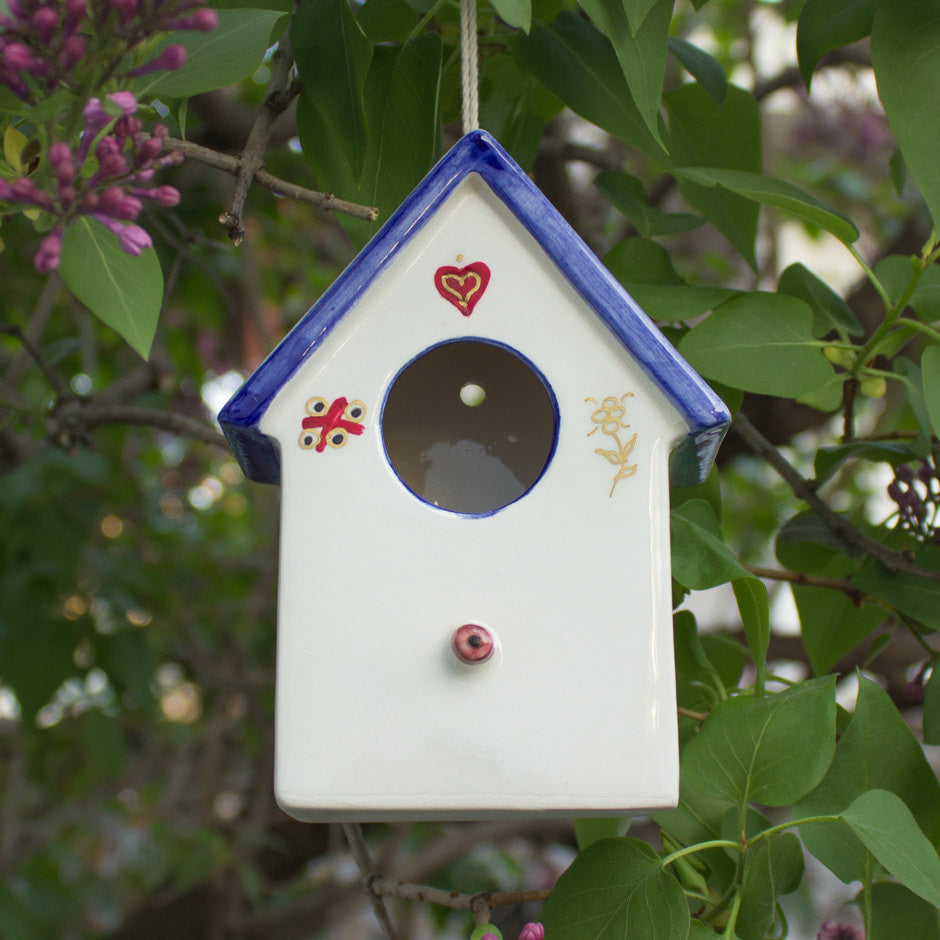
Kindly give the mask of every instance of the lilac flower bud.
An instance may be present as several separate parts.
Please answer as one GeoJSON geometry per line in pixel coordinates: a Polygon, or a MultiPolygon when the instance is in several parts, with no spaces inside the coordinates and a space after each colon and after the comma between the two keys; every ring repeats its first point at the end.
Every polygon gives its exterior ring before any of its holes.
{"type": "Polygon", "coordinates": [[[76,34],[67,38],[63,44],[61,55],[63,66],[67,69],[71,69],[84,57],[86,50],[86,46],[84,40],[76,34]]]}
{"type": "Polygon", "coordinates": [[[118,12],[119,18],[122,23],[126,23],[132,19],[138,13],[139,7],[138,0],[111,0],[111,6],[118,12]]]}
{"type": "Polygon", "coordinates": [[[23,177],[19,177],[10,184],[10,191],[15,198],[21,201],[32,202],[36,195],[35,185],[30,179],[23,177]]]}
{"type": "Polygon", "coordinates": [[[73,205],[77,195],[75,187],[71,185],[63,185],[60,186],[58,195],[59,201],[63,209],[69,209],[73,205]]]}
{"type": "Polygon", "coordinates": [[[821,925],[821,929],[817,935],[817,940],[865,940],[863,932],[861,928],[851,924],[837,923],[830,921],[826,921],[821,925]]]}
{"type": "Polygon", "coordinates": [[[912,483],[915,477],[915,473],[912,467],[908,464],[902,464],[897,467],[895,472],[896,478],[906,483],[912,483]]]}
{"type": "Polygon", "coordinates": [[[934,472],[932,467],[928,464],[923,464],[917,471],[917,478],[926,485],[929,485],[934,477],[934,472]]]}
{"type": "Polygon", "coordinates": [[[218,25],[218,15],[215,10],[204,8],[187,17],[180,17],[168,20],[166,24],[167,28],[177,30],[195,30],[205,32],[211,31],[218,25]]]}
{"type": "Polygon", "coordinates": [[[147,198],[152,199],[165,208],[170,208],[179,204],[180,200],[180,195],[177,189],[168,185],[164,185],[154,188],[136,188],[132,190],[132,194],[141,198],[147,198]]]}
{"type": "Polygon", "coordinates": [[[53,168],[57,179],[60,184],[69,184],[75,179],[75,171],[72,161],[72,155],[71,150],[65,142],[56,142],[47,149],[47,160],[53,168]]]}
{"type": "Polygon", "coordinates": [[[130,115],[122,115],[116,122],[114,126],[114,133],[117,138],[125,139],[140,133],[142,129],[142,122],[137,118],[130,115]]]}
{"type": "Polygon", "coordinates": [[[183,153],[179,151],[171,151],[154,162],[153,167],[160,169],[167,167],[177,166],[184,162],[185,158],[183,153]]]}
{"type": "Polygon", "coordinates": [[[2,54],[4,63],[12,69],[16,71],[27,71],[31,69],[35,61],[28,48],[23,43],[12,42],[5,47],[2,54]]]}
{"type": "Polygon", "coordinates": [[[139,256],[143,250],[152,247],[152,241],[148,233],[137,225],[127,225],[123,230],[119,238],[120,247],[127,253],[134,256],[139,256]]]}
{"type": "Polygon", "coordinates": [[[544,940],[545,936],[544,926],[540,923],[536,922],[528,922],[523,928],[519,935],[518,940],[544,940]]]}
{"type": "Polygon", "coordinates": [[[52,231],[41,243],[39,249],[34,257],[34,268],[41,274],[46,274],[54,270],[58,267],[61,253],[62,231],[52,231]]]}
{"type": "Polygon", "coordinates": [[[137,103],[136,98],[132,92],[126,91],[120,91],[108,95],[108,99],[121,108],[122,112],[126,115],[130,115],[137,111],[137,103]]]}
{"type": "Polygon", "coordinates": [[[904,491],[903,489],[897,480],[892,480],[887,487],[887,494],[891,499],[900,505],[904,495],[904,491]]]}
{"type": "Polygon", "coordinates": [[[123,192],[120,187],[112,186],[107,189],[100,195],[99,210],[116,219],[134,220],[142,209],[142,203],[137,199],[123,192]]]}
{"type": "Polygon", "coordinates": [[[92,192],[88,192],[83,195],[79,205],[80,211],[85,213],[94,214],[98,207],[100,202],[100,199],[97,193],[92,192]]]}
{"type": "Polygon", "coordinates": [[[66,13],[65,26],[66,32],[71,32],[82,18],[84,18],[87,12],[86,0],[67,0],[66,5],[66,13]]]}
{"type": "Polygon", "coordinates": [[[159,68],[167,70],[174,70],[182,66],[185,62],[187,58],[187,50],[181,45],[175,44],[167,47],[158,58],[159,68]]]}
{"type": "Polygon", "coordinates": [[[50,7],[41,7],[32,16],[32,25],[43,43],[48,43],[54,34],[59,24],[59,17],[55,10],[50,7]]]}
{"type": "Polygon", "coordinates": [[[4,180],[0,179],[0,200],[7,201],[11,199],[12,195],[9,184],[4,180]]]}
{"type": "Polygon", "coordinates": [[[155,159],[162,152],[163,146],[161,139],[152,137],[142,142],[137,152],[137,160],[139,164],[145,164],[155,159]]]}
{"type": "Polygon", "coordinates": [[[119,151],[114,151],[106,154],[99,160],[99,170],[93,178],[96,182],[108,177],[120,177],[125,175],[130,170],[126,160],[122,157],[119,151]]]}
{"type": "Polygon", "coordinates": [[[151,168],[146,168],[138,171],[133,177],[136,182],[142,183],[149,182],[155,175],[155,170],[151,168]]]}

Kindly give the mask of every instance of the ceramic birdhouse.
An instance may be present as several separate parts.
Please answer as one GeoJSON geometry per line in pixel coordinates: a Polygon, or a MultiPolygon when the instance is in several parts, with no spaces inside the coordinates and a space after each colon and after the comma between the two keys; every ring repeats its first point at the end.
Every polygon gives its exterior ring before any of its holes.
{"type": "Polygon", "coordinates": [[[468,134],[450,151],[225,407],[219,419],[248,478],[282,485],[276,696],[276,795],[284,810],[303,820],[462,819],[525,813],[583,815],[670,806],[678,797],[678,748],[671,619],[668,483],[694,484],[706,475],[730,417],[723,404],[685,362],[501,147],[483,131],[468,134]]]}

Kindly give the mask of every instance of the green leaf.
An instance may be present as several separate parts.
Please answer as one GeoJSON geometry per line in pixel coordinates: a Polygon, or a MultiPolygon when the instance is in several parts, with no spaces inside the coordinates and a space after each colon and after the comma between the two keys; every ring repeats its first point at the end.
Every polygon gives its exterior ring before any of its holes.
{"type": "Polygon", "coordinates": [[[659,857],[649,845],[636,839],[625,838],[598,841],[580,854],[559,880],[543,907],[542,916],[546,934],[554,940],[610,940],[629,936],[633,940],[686,940],[690,920],[686,900],[681,888],[673,876],[662,868],[659,857]]]}
{"type": "MultiPolygon", "coordinates": [[[[864,592],[880,599],[934,630],[940,630],[940,582],[902,571],[892,572],[877,562],[871,561],[851,578],[853,584],[864,592]]],[[[940,571],[937,556],[937,550],[929,545],[918,552],[917,562],[927,567],[940,571]]]]}
{"type": "Polygon", "coordinates": [[[649,238],[653,236],[671,234],[697,228],[706,221],[702,216],[688,213],[667,213],[650,206],[643,185],[639,179],[625,173],[605,171],[595,177],[594,184],[598,189],[634,226],[642,237],[649,238]]]}
{"type": "Polygon", "coordinates": [[[652,10],[656,6],[657,0],[621,0],[625,10],[631,31],[636,34],[644,22],[647,16],[652,10]]]}
{"type": "Polygon", "coordinates": [[[717,934],[701,921],[693,919],[690,925],[690,930],[688,936],[688,940],[715,940],[717,934]]]}
{"type": "Polygon", "coordinates": [[[531,0],[489,0],[497,13],[507,24],[528,33],[531,27],[532,12],[531,0]]]}
{"type": "Polygon", "coordinates": [[[723,103],[727,93],[728,83],[723,67],[713,56],[684,39],[677,37],[669,37],[667,45],[669,50],[689,73],[715,100],[719,106],[723,103]]]}
{"type": "Polygon", "coordinates": [[[660,159],[665,155],[662,147],[650,133],[632,98],[615,53],[609,41],[597,27],[570,11],[564,11],[550,24],[534,29],[529,36],[520,36],[512,48],[516,61],[581,116],[649,155],[660,159]]]}
{"type": "Polygon", "coordinates": [[[579,851],[583,852],[591,845],[603,839],[623,837],[629,828],[632,817],[592,817],[573,820],[579,851]]]}
{"type": "Polygon", "coordinates": [[[732,586],[748,642],[748,647],[757,671],[759,687],[763,688],[766,672],[766,658],[769,645],[770,634],[768,593],[765,584],[755,577],[750,576],[732,581],[732,586]]]}
{"type": "Polygon", "coordinates": [[[769,177],[759,173],[722,168],[702,167],[673,168],[672,173],[680,178],[706,187],[713,186],[726,189],[740,196],[762,204],[775,207],[828,231],[846,244],[854,242],[859,236],[858,230],[852,222],[826,207],[812,196],[789,182],[769,177]]]}
{"type": "Polygon", "coordinates": [[[64,232],[59,271],[66,285],[97,317],[117,331],[144,359],[148,358],[155,334],[163,296],[163,278],[159,262],[153,249],[145,249],[139,257],[133,257],[120,249],[118,237],[96,221],[82,216],[64,232]]]}
{"type": "Polygon", "coordinates": [[[930,677],[925,688],[923,707],[923,731],[924,743],[930,745],[940,745],[940,666],[935,659],[930,677]]]}
{"type": "Polygon", "coordinates": [[[899,797],[889,791],[874,789],[861,794],[840,816],[887,871],[899,879],[905,886],[928,902],[940,908],[940,859],[935,848],[922,832],[907,806],[899,797]]]}
{"type": "Polygon", "coordinates": [[[940,346],[932,345],[924,350],[921,360],[921,367],[924,397],[933,429],[935,434],[940,434],[940,346]]]}
{"type": "Polygon", "coordinates": [[[741,578],[750,577],[749,573],[742,567],[724,542],[713,509],[705,500],[697,499],[686,501],[671,511],[672,570],[674,578],[685,586],[694,590],[702,590],[741,578]]]}
{"type": "Polygon", "coordinates": [[[940,151],[936,131],[940,123],[940,96],[926,92],[940,86],[940,0],[906,0],[902,3],[885,2],[879,5],[872,24],[871,52],[879,95],[911,176],[923,195],[935,224],[940,226],[940,151]]]}
{"type": "Polygon", "coordinates": [[[677,700],[680,706],[699,711],[708,709],[716,702],[718,683],[726,687],[733,687],[738,681],[743,670],[744,656],[741,646],[723,637],[699,635],[694,617],[690,611],[681,610],[674,613],[674,646],[676,662],[677,700]]]}
{"type": "MultiPolygon", "coordinates": [[[[794,808],[794,818],[839,813],[865,792],[872,789],[889,790],[902,799],[913,814],[920,828],[933,843],[940,841],[940,785],[919,743],[887,694],[874,682],[861,677],[854,716],[839,741],[835,759],[824,780],[794,808]]],[[[809,851],[846,883],[865,878],[867,850],[855,835],[842,823],[819,823],[799,827],[802,840],[809,851]]]]}
{"type": "Polygon", "coordinates": [[[741,940],[762,940],[770,934],[777,917],[777,905],[780,897],[793,891],[799,886],[804,870],[802,847],[799,840],[793,833],[779,833],[761,840],[747,852],[743,880],[742,900],[735,929],[741,940]]]}
{"type": "MultiPolygon", "coordinates": [[[[875,273],[885,288],[893,303],[897,303],[908,288],[915,273],[915,266],[919,263],[918,259],[908,255],[893,254],[881,259],[875,266],[875,273]]],[[[928,321],[940,319],[940,266],[934,264],[921,273],[913,293],[907,303],[921,319],[928,321]]]]}
{"type": "Polygon", "coordinates": [[[871,32],[873,15],[880,0],[807,0],[801,11],[797,29],[797,54],[801,72],[807,88],[810,86],[815,65],[826,52],[849,44],[865,37],[871,32]]]}
{"type": "Polygon", "coordinates": [[[683,754],[683,768],[690,786],[704,795],[741,807],[753,801],[772,806],[790,805],[812,790],[826,774],[835,752],[835,715],[834,676],[805,681],[778,694],[759,697],[739,695],[721,702],[711,713],[697,736],[688,743],[683,754]]]}
{"type": "MultiPolygon", "coordinates": [[[[669,166],[712,166],[759,172],[761,168],[761,135],[759,110],[754,95],[730,84],[723,103],[719,105],[708,91],[699,84],[687,84],[667,93],[663,99],[669,115],[669,166]]],[[[680,177],[678,187],[690,205],[704,215],[756,271],[756,260],[754,252],[759,208],[756,204],[727,190],[698,185],[680,177]]]]}
{"type": "Polygon", "coordinates": [[[356,13],[358,22],[372,43],[393,42],[405,42],[415,26],[417,19],[415,12],[404,0],[367,0],[356,13]]]}
{"type": "Polygon", "coordinates": [[[901,885],[889,881],[874,884],[872,895],[872,920],[869,940],[940,940],[940,911],[933,905],[912,893],[901,885]]]}
{"type": "Polygon", "coordinates": [[[529,170],[534,163],[545,126],[564,106],[562,101],[550,92],[529,73],[522,70],[509,54],[489,56],[483,66],[480,83],[480,121],[500,142],[524,169],[529,170]]]}
{"type": "Polygon", "coordinates": [[[672,322],[689,320],[714,309],[729,298],[737,295],[738,291],[726,288],[637,283],[623,281],[624,287],[648,315],[655,320],[672,322]]]}
{"type": "Polygon", "coordinates": [[[857,562],[853,559],[860,551],[844,542],[813,512],[805,511],[791,518],[778,530],[775,548],[776,557],[783,566],[792,570],[840,577],[855,569],[857,562]]]}
{"type": "Polygon", "coordinates": [[[638,28],[631,28],[623,0],[579,0],[579,4],[604,33],[611,42],[633,100],[650,134],[657,143],[662,145],[659,127],[659,108],[662,92],[667,50],[666,45],[674,0],[654,0],[638,28]]]}
{"type": "Polygon", "coordinates": [[[359,182],[365,164],[368,133],[380,133],[380,128],[367,124],[364,101],[364,89],[374,48],[354,16],[347,0],[300,0],[292,20],[291,41],[299,73],[304,85],[304,95],[315,107],[325,125],[324,133],[331,136],[331,144],[349,161],[354,181],[359,182]]]}
{"type": "Polygon", "coordinates": [[[187,97],[231,85],[252,75],[259,66],[270,43],[270,37],[275,25],[284,15],[276,10],[246,9],[217,10],[219,21],[215,29],[208,33],[186,31],[173,36],[172,44],[182,44],[187,50],[187,61],[178,69],[168,72],[160,72],[144,80],[144,84],[135,88],[139,97],[176,98],[187,97]]]}
{"type": "Polygon", "coordinates": [[[820,675],[829,672],[838,661],[852,650],[875,630],[885,619],[887,615],[883,609],[874,605],[857,606],[849,597],[840,591],[813,586],[793,584],[792,591],[801,622],[801,637],[814,673],[820,675]]]}
{"type": "MultiPolygon", "coordinates": [[[[297,118],[299,136],[304,152],[321,186],[358,203],[378,206],[383,220],[398,206],[425,174],[434,161],[435,154],[441,61],[441,40],[435,32],[425,32],[399,49],[382,46],[376,48],[365,90],[367,120],[374,133],[370,134],[361,183],[355,179],[343,152],[329,136],[328,127],[308,97],[298,101],[297,118]]],[[[339,220],[354,243],[360,247],[374,234],[375,226],[363,221],[344,217],[339,220]]]]}
{"type": "Polygon", "coordinates": [[[889,442],[872,443],[855,441],[851,443],[819,448],[814,461],[814,471],[817,481],[821,483],[830,480],[848,459],[862,459],[873,462],[885,462],[894,466],[915,456],[915,452],[909,442],[889,442]]]}
{"type": "Polygon", "coordinates": [[[864,331],[856,316],[840,296],[801,263],[794,263],[783,272],[778,283],[778,292],[802,300],[808,304],[813,311],[814,317],[812,332],[815,337],[823,337],[835,330],[852,335],[861,335],[864,331]]]}
{"type": "Polygon", "coordinates": [[[791,398],[800,396],[820,387],[833,377],[833,369],[812,340],[812,312],[804,302],[779,294],[756,292],[738,295],[721,304],[712,314],[683,337],[678,346],[679,351],[703,376],[746,391],[791,398]]]}
{"type": "Polygon", "coordinates": [[[684,283],[674,267],[668,251],[657,243],[643,238],[633,237],[622,241],[616,244],[605,257],[604,263],[621,282],[680,285],[684,283]]]}

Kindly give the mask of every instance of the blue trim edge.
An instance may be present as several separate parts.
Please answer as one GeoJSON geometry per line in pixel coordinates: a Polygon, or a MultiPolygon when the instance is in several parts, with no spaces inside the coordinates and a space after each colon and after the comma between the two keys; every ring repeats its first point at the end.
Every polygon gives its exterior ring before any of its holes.
{"type": "Polygon", "coordinates": [[[675,485],[692,485],[706,478],[731,417],[723,402],[674,349],[626,291],[501,146],[487,132],[479,130],[465,135],[434,167],[344,271],[220,411],[219,422],[246,476],[258,482],[279,483],[280,463],[278,444],[259,430],[260,421],[280,389],[315,351],[404,245],[418,233],[456,186],[471,173],[477,172],[531,234],[580,295],[663,392],[683,418],[689,430],[688,437],[673,451],[670,460],[670,481],[675,485]]]}

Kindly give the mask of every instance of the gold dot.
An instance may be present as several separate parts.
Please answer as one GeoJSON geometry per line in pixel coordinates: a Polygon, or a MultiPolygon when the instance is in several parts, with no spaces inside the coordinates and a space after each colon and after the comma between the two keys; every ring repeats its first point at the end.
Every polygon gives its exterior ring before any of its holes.
{"type": "Polygon", "coordinates": [[[114,515],[108,515],[101,520],[100,527],[103,534],[108,538],[113,539],[119,537],[122,533],[124,529],[124,525],[121,519],[114,515]]]}
{"type": "Polygon", "coordinates": [[[461,263],[464,259],[464,255],[459,253],[456,257],[456,259],[457,263],[461,263]]]}

